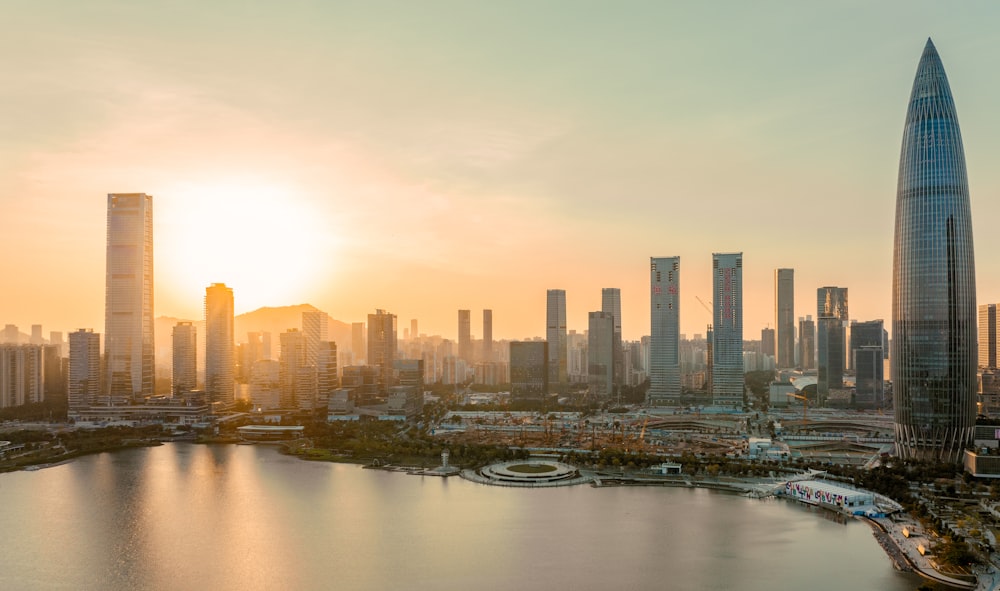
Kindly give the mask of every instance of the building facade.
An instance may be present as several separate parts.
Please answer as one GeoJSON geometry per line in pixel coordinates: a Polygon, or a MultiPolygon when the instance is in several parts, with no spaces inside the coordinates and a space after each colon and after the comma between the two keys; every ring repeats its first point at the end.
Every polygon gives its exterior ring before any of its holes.
{"type": "Polygon", "coordinates": [[[743,348],[742,253],[714,253],[713,258],[713,313],[712,394],[713,404],[718,406],[741,407],[743,403],[744,383],[743,348]]]}
{"type": "Polygon", "coordinates": [[[998,329],[997,304],[985,304],[978,307],[978,364],[979,368],[997,369],[997,341],[998,329]]]}
{"type": "Polygon", "coordinates": [[[599,400],[606,400],[610,398],[614,389],[614,356],[615,336],[614,318],[612,314],[601,311],[588,313],[588,379],[590,396],[599,400]]]}
{"type": "Polygon", "coordinates": [[[849,319],[848,306],[848,289],[839,287],[827,286],[817,289],[817,368],[818,372],[817,391],[821,398],[829,395],[830,391],[843,388],[843,377],[846,365],[846,355],[847,347],[845,326],[849,319]]]}
{"type": "Polygon", "coordinates": [[[549,395],[549,377],[551,373],[549,367],[549,343],[545,341],[512,341],[509,345],[511,392],[512,400],[534,400],[539,401],[547,399],[549,395]]]}
{"type": "Polygon", "coordinates": [[[109,194],[107,204],[106,285],[104,346],[105,350],[105,386],[107,394],[115,399],[126,399],[136,402],[153,395],[154,389],[153,255],[152,196],[140,193],[127,194],[109,194]]]}
{"type": "Polygon", "coordinates": [[[775,312],[776,366],[780,368],[788,368],[795,367],[795,325],[794,302],[794,269],[775,269],[775,312]]]}
{"type": "Polygon", "coordinates": [[[68,402],[70,413],[88,407],[101,395],[101,370],[100,335],[91,329],[80,329],[69,334],[68,402]]]}
{"type": "Polygon", "coordinates": [[[394,381],[393,365],[396,358],[397,344],[397,333],[396,316],[378,308],[375,314],[368,314],[368,357],[367,364],[378,368],[378,389],[380,393],[387,393],[394,381]]]}
{"type": "Polygon", "coordinates": [[[206,348],[205,375],[205,390],[208,401],[214,403],[231,404],[234,400],[235,370],[234,339],[234,307],[233,290],[222,283],[217,283],[207,287],[205,296],[206,348]]]}
{"type": "Polygon", "coordinates": [[[548,344],[548,366],[550,374],[548,380],[548,385],[558,390],[562,389],[567,381],[567,332],[566,309],[566,291],[559,289],[551,289],[547,291],[546,316],[546,340],[548,344]]]}
{"type": "Polygon", "coordinates": [[[482,349],[481,362],[490,362],[494,361],[493,356],[493,333],[492,329],[493,323],[493,312],[489,309],[483,309],[483,326],[482,349]]]}
{"type": "Polygon", "coordinates": [[[196,326],[191,322],[180,322],[174,326],[172,333],[172,383],[171,392],[174,397],[180,397],[197,388],[197,335],[196,326]]]}
{"type": "Polygon", "coordinates": [[[976,416],[977,317],[975,271],[970,201],[963,144],[952,94],[940,57],[929,38],[918,65],[906,116],[901,152],[896,203],[893,267],[892,374],[897,452],[904,458],[920,458],[959,462],[966,445],[971,444],[976,416]]]}
{"type": "Polygon", "coordinates": [[[649,355],[648,368],[650,380],[650,388],[647,395],[650,406],[670,406],[679,404],[681,392],[679,345],[680,294],[679,287],[679,257],[652,257],[650,266],[651,276],[650,314],[651,330],[649,344],[649,355]]]}
{"type": "Polygon", "coordinates": [[[472,355],[471,314],[471,310],[458,310],[458,356],[464,360],[467,364],[471,364],[472,360],[472,355]]]}
{"type": "Polygon", "coordinates": [[[621,293],[619,288],[602,288],[602,306],[601,311],[611,316],[614,324],[613,347],[614,356],[613,373],[612,380],[614,384],[619,386],[623,383],[624,367],[624,361],[622,345],[621,293]]]}
{"type": "Polygon", "coordinates": [[[812,370],[816,368],[816,357],[815,353],[816,347],[816,334],[815,323],[810,314],[805,317],[799,319],[799,343],[798,350],[799,354],[798,367],[804,370],[812,370]]]}

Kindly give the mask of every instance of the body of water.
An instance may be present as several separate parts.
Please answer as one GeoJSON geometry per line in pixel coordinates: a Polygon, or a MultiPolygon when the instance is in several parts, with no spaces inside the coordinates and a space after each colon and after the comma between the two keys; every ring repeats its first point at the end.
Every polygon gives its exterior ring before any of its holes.
{"type": "Polygon", "coordinates": [[[771,591],[780,589],[913,591],[921,580],[895,571],[865,524],[851,520],[841,524],[822,512],[777,499],[763,501],[703,490],[642,487],[597,489],[585,486],[533,490],[492,487],[453,478],[423,477],[364,469],[353,465],[307,462],[284,456],[268,446],[174,444],[83,457],[67,464],[37,471],[0,474],[0,527],[6,544],[0,554],[0,589],[188,590],[199,589],[477,590],[652,589],[771,591]]]}

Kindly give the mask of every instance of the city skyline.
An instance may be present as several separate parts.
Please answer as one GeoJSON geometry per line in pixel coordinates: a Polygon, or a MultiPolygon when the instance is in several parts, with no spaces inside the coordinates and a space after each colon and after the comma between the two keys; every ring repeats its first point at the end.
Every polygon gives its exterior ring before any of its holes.
{"type": "MultiPolygon", "coordinates": [[[[908,4],[903,24],[896,2],[866,8],[729,5],[721,26],[717,8],[637,5],[632,11],[592,5],[552,38],[550,28],[567,5],[524,6],[397,7],[390,18],[370,8],[316,7],[290,12],[265,8],[258,14],[177,4],[173,12],[151,6],[118,12],[99,2],[86,13],[70,6],[54,15],[35,5],[13,8],[0,26],[7,47],[0,155],[0,196],[8,226],[0,245],[30,254],[3,262],[10,286],[0,298],[7,323],[75,329],[102,326],[102,288],[91,273],[102,266],[103,232],[93,204],[112,191],[142,191],[155,196],[156,315],[198,319],[203,285],[224,281],[240,294],[237,311],[310,302],[344,322],[358,321],[378,307],[420,321],[425,333],[453,337],[455,309],[495,309],[494,338],[513,339],[544,334],[544,291],[556,287],[567,290],[567,328],[583,332],[606,284],[621,288],[623,337],[631,341],[649,333],[645,261],[660,251],[681,255],[687,263],[681,334],[701,333],[707,319],[693,297],[711,298],[711,269],[704,262],[712,252],[743,251],[747,335],[774,324],[773,271],[794,268],[797,309],[808,310],[812,291],[824,285],[846,285],[852,292],[852,318],[890,319],[891,227],[899,126],[913,54],[929,34],[948,48],[953,88],[958,88],[974,197],[998,192],[1000,175],[991,169],[1000,122],[991,117],[992,72],[1000,55],[995,8],[983,4],[957,14],[946,7],[908,4]],[[333,34],[313,21],[371,31],[372,38],[333,34]],[[232,24],[223,44],[212,22],[232,24]],[[661,218],[675,221],[670,235],[660,231],[661,218]],[[781,218],[788,235],[766,230],[781,218]],[[75,286],[72,302],[63,296],[66,284],[75,286]]],[[[973,212],[983,253],[1000,245],[985,229],[999,206],[980,198],[973,212]]],[[[996,301],[1000,278],[984,256],[980,261],[979,300],[996,301]]]]}

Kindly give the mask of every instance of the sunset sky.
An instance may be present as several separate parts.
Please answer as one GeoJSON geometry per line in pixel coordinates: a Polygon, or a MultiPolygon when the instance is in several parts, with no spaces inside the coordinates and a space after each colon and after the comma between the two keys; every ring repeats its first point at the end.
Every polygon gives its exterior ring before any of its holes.
{"type": "Polygon", "coordinates": [[[814,313],[817,286],[848,286],[852,319],[889,319],[894,198],[904,115],[915,70],[926,39],[933,37],[949,76],[960,119],[969,170],[980,303],[1000,301],[1000,110],[1000,5],[994,2],[667,2],[503,1],[299,2],[195,1],[145,2],[6,0],[0,6],[0,324],[43,324],[45,331],[91,327],[103,333],[106,194],[141,191],[154,196],[155,314],[201,319],[205,286],[218,281],[233,287],[237,314],[262,307],[310,302],[341,321],[359,321],[379,307],[399,315],[401,329],[417,317],[422,333],[457,336],[457,308],[473,309],[473,333],[481,337],[481,308],[494,309],[494,338],[544,336],[546,288],[567,289],[569,328],[582,331],[605,286],[622,288],[624,338],[635,339],[649,332],[649,256],[681,256],[682,333],[702,333],[710,318],[694,297],[711,300],[711,253],[743,251],[745,338],[758,338],[761,327],[774,324],[773,269],[795,268],[796,317],[814,313]]]}

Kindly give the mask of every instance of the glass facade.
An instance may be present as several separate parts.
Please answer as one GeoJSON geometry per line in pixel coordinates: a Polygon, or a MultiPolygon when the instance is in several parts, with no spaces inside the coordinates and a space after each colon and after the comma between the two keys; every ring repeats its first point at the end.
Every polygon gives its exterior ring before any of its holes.
{"type": "Polygon", "coordinates": [[[743,403],[744,383],[742,283],[742,253],[717,254],[713,255],[713,293],[714,297],[713,314],[712,389],[713,405],[741,407],[743,403]]]}
{"type": "Polygon", "coordinates": [[[551,289],[547,291],[546,312],[546,339],[548,343],[548,368],[549,374],[548,383],[559,392],[563,389],[567,381],[567,332],[566,309],[566,291],[561,289],[551,289]]]}
{"type": "Polygon", "coordinates": [[[958,461],[966,444],[971,444],[976,413],[977,316],[971,216],[965,159],[957,116],[946,74],[933,43],[928,40],[918,66],[905,122],[901,152],[896,203],[893,273],[893,312],[892,369],[897,450],[901,457],[958,461]]]}
{"type": "Polygon", "coordinates": [[[790,368],[795,366],[795,325],[794,302],[794,269],[775,269],[775,311],[776,349],[776,365],[780,368],[790,368]]]}
{"type": "Polygon", "coordinates": [[[680,306],[679,289],[679,257],[653,257],[651,261],[651,293],[650,304],[651,332],[649,361],[650,383],[648,399],[651,406],[670,406],[679,404],[681,391],[679,352],[679,310],[680,306]]]}
{"type": "Polygon", "coordinates": [[[154,394],[153,256],[152,197],[145,194],[108,194],[107,223],[105,334],[106,386],[107,392],[112,398],[139,401],[154,394]]]}

